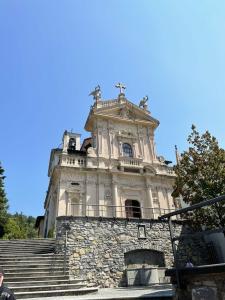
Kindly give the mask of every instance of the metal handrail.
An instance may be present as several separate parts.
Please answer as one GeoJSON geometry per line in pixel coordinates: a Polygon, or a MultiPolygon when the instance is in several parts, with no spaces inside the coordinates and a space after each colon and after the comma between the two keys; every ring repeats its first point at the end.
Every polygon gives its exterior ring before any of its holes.
{"type": "Polygon", "coordinates": [[[176,210],[174,209],[162,208],[158,207],[130,206],[121,206],[111,205],[91,204],[85,205],[85,206],[80,203],[70,203],[70,207],[67,210],[67,215],[74,216],[89,216],[102,217],[131,218],[147,218],[145,219],[153,218],[157,218],[164,214],[168,213],[173,212],[176,210]]]}

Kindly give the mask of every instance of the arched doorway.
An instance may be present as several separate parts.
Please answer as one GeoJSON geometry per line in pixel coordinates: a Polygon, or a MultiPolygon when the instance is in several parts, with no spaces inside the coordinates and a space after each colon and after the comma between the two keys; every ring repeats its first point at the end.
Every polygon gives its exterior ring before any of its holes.
{"type": "Polygon", "coordinates": [[[139,201],[135,200],[127,199],[125,202],[125,206],[126,218],[141,218],[141,210],[139,201]]]}

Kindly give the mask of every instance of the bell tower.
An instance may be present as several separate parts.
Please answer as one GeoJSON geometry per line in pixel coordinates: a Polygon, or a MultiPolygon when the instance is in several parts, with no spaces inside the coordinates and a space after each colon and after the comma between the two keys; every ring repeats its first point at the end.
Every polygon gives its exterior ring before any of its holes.
{"type": "Polygon", "coordinates": [[[81,135],[76,133],[65,131],[63,135],[63,153],[75,153],[75,152],[80,150],[80,139],[81,135]]]}

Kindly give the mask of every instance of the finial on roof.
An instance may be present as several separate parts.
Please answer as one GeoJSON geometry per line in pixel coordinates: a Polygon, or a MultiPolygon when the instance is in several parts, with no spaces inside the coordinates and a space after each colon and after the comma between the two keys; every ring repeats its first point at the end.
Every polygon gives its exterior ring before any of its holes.
{"type": "Polygon", "coordinates": [[[124,94],[124,91],[122,91],[126,89],[126,86],[123,84],[119,82],[119,83],[115,85],[115,87],[120,89],[120,94],[124,94]]]}
{"type": "Polygon", "coordinates": [[[89,94],[89,96],[93,96],[93,98],[97,103],[100,99],[101,101],[101,89],[99,84],[98,86],[96,86],[94,90],[89,94]]]}

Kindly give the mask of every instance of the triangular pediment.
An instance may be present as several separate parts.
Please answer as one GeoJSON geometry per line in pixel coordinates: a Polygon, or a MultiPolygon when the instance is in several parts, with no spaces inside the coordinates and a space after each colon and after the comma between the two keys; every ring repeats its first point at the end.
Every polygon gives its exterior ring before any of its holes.
{"type": "Polygon", "coordinates": [[[155,128],[159,126],[159,121],[151,116],[149,111],[145,109],[139,107],[126,99],[120,102],[116,99],[117,100],[101,101],[94,106],[93,106],[89,114],[85,127],[85,129],[90,130],[91,124],[96,116],[100,117],[110,119],[118,120],[130,123],[130,122],[140,124],[142,123],[155,128]]]}

